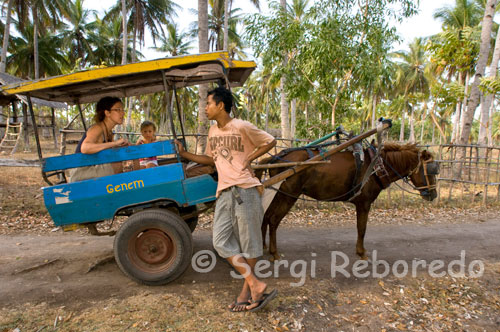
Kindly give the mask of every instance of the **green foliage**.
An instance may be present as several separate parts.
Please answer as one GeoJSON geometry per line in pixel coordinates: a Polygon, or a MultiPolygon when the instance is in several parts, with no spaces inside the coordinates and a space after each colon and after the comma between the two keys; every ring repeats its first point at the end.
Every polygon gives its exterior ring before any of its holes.
{"type": "Polygon", "coordinates": [[[438,72],[448,71],[450,75],[456,72],[465,72],[471,70],[475,65],[479,52],[481,31],[479,27],[466,27],[462,29],[447,29],[433,37],[428,47],[428,51],[430,52],[431,60],[437,67],[438,72]]]}
{"type": "Polygon", "coordinates": [[[483,77],[479,86],[480,90],[484,93],[491,94],[497,94],[500,90],[500,77],[496,76],[498,77],[483,77]]]}
{"type": "Polygon", "coordinates": [[[277,3],[271,3],[271,16],[255,15],[246,17],[246,31],[248,41],[257,55],[261,57],[264,68],[268,69],[276,77],[287,76],[286,90],[289,98],[296,98],[304,101],[311,98],[322,99],[328,103],[331,109],[334,99],[337,103],[339,120],[348,112],[356,93],[369,82],[376,81],[381,71],[380,67],[391,45],[397,39],[396,30],[388,24],[389,17],[401,19],[415,13],[416,8],[412,1],[372,1],[361,3],[352,0],[339,2],[322,0],[314,3],[301,20],[295,20],[281,10],[277,3]],[[283,54],[287,54],[287,61],[283,62],[283,54]],[[373,59],[381,59],[374,63],[373,59]],[[398,10],[393,9],[399,6],[398,10]]]}

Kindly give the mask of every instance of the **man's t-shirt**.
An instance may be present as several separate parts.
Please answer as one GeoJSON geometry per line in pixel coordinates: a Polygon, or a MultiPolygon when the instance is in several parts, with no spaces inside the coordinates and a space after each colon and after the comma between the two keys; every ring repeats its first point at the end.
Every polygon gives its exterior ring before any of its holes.
{"type": "Polygon", "coordinates": [[[260,181],[251,174],[249,170],[244,168],[246,158],[257,148],[270,143],[274,140],[273,136],[264,131],[259,129],[249,122],[238,119],[233,119],[220,129],[217,124],[212,125],[209,130],[207,144],[205,154],[213,158],[218,172],[218,177],[217,198],[221,191],[232,186],[238,186],[242,188],[249,188],[261,185],[260,181]]]}

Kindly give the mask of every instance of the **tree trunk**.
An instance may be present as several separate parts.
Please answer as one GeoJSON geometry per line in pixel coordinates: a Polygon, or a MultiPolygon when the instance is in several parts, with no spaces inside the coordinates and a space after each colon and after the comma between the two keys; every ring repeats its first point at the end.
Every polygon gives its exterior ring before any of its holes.
{"type": "MultiPolygon", "coordinates": [[[[135,25],[134,29],[133,38],[132,57],[132,63],[135,63],[137,60],[137,54],[136,50],[137,40],[137,28],[135,25]]],[[[136,23],[137,25],[137,22],[136,23]]]]}
{"type": "Polygon", "coordinates": [[[399,141],[402,142],[404,141],[405,125],[405,113],[403,110],[401,120],[400,134],[399,141]]]}
{"type": "Polygon", "coordinates": [[[121,0],[122,14],[122,31],[123,29],[122,38],[122,59],[121,64],[123,65],[127,63],[127,57],[128,43],[127,22],[127,15],[126,0],[121,0]]]}
{"type": "Polygon", "coordinates": [[[414,113],[414,108],[412,107],[411,109],[409,122],[410,126],[410,135],[409,140],[412,144],[413,143],[415,142],[415,138],[414,113]]]}
{"type": "Polygon", "coordinates": [[[290,124],[291,132],[291,139],[295,139],[296,125],[296,113],[297,105],[296,107],[297,102],[294,98],[291,102],[291,126],[290,124]]]}
{"type": "MultiPolygon", "coordinates": [[[[480,100],[480,93],[479,88],[480,80],[484,75],[486,65],[488,58],[490,46],[491,33],[494,13],[497,2],[497,0],[488,0],[485,8],[485,12],[482,23],[481,41],[479,57],[476,67],[476,71],[473,82],[471,85],[471,95],[468,103],[466,112],[464,114],[464,123],[461,134],[459,144],[467,144],[469,140],[474,114],[480,100]]],[[[464,156],[465,152],[464,150],[462,156],[464,156]]]]}
{"type": "MultiPolygon", "coordinates": [[[[494,95],[490,94],[485,96],[484,101],[481,105],[481,109],[480,126],[479,131],[478,144],[482,145],[486,145],[488,143],[490,116],[490,110],[494,95]]],[[[495,78],[497,71],[498,67],[498,63],[500,59],[500,29],[497,33],[493,55],[488,77],[495,78]]]]}
{"type": "Polygon", "coordinates": [[[470,83],[470,73],[468,72],[467,71],[466,76],[464,83],[465,88],[463,101],[461,105],[460,120],[460,124],[458,127],[456,134],[455,143],[459,142],[463,126],[464,126],[465,117],[465,113],[467,109],[470,83]]]}
{"type": "MultiPolygon", "coordinates": [[[[281,132],[282,138],[287,139],[291,138],[289,115],[288,111],[289,107],[285,90],[286,82],[286,78],[283,76],[280,83],[281,95],[281,132]]],[[[281,10],[286,11],[286,0],[280,0],[280,4],[281,10]]],[[[286,67],[287,63],[287,55],[285,50],[285,54],[283,54],[283,66],[286,67]]]]}
{"type": "Polygon", "coordinates": [[[488,126],[488,132],[487,136],[488,140],[488,145],[491,146],[493,145],[492,130],[492,122],[491,120],[493,116],[495,109],[495,102],[494,100],[491,104],[490,112],[489,116],[490,120],[488,126]]]}
{"type": "Polygon", "coordinates": [[[428,102],[424,101],[424,105],[423,109],[421,123],[422,123],[421,127],[420,140],[421,145],[424,141],[424,135],[425,123],[427,112],[427,103],[428,102]]]}
{"type": "MultiPolygon", "coordinates": [[[[209,48],[208,35],[208,0],[198,0],[198,29],[199,53],[203,53],[208,52],[209,48]]],[[[208,84],[201,84],[199,87],[198,119],[198,134],[202,135],[206,135],[208,131],[209,122],[205,112],[208,87],[208,84]]],[[[204,153],[207,139],[206,136],[202,136],[199,141],[197,153],[204,153]]]]}
{"type": "Polygon", "coordinates": [[[224,40],[223,49],[224,51],[228,51],[228,47],[229,43],[228,39],[229,19],[230,14],[229,9],[229,4],[230,0],[224,0],[224,40]]]}
{"type": "Polygon", "coordinates": [[[6,70],[7,52],[9,42],[10,32],[11,15],[13,0],[9,0],[8,5],[6,21],[4,31],[3,41],[2,48],[0,64],[0,72],[5,73],[6,70]]]}
{"type": "Polygon", "coordinates": [[[305,103],[305,124],[307,128],[309,120],[309,114],[308,105],[309,104],[305,103]]]}
{"type": "Polygon", "coordinates": [[[34,55],[33,53],[34,59],[34,77],[35,79],[39,79],[39,60],[38,39],[38,25],[37,10],[36,5],[33,5],[32,9],[33,21],[33,31],[34,55]]]}
{"type": "Polygon", "coordinates": [[[376,126],[376,114],[377,100],[377,96],[374,94],[372,97],[372,115],[371,124],[371,128],[375,128],[376,126]]]}
{"type": "MultiPolygon", "coordinates": [[[[461,114],[462,103],[458,102],[457,101],[455,115],[454,119],[453,124],[451,139],[451,143],[452,143],[456,142],[458,137],[460,137],[456,134],[459,132],[459,126],[460,122],[461,114]]],[[[458,83],[462,85],[462,73],[458,72],[458,83]]]]}

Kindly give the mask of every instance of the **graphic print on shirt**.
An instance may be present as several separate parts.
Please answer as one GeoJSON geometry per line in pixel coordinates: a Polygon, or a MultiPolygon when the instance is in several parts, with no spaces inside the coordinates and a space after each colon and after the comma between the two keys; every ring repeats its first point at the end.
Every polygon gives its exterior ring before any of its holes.
{"type": "Polygon", "coordinates": [[[209,140],[210,147],[213,154],[213,159],[215,163],[219,155],[226,160],[231,164],[233,159],[233,152],[244,152],[244,148],[242,144],[242,140],[241,135],[225,135],[219,136],[210,137],[209,140]]]}

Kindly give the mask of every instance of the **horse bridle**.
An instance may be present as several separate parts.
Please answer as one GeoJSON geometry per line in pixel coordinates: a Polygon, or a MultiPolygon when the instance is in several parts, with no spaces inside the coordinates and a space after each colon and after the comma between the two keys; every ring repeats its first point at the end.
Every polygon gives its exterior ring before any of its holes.
{"type": "MultiPolygon", "coordinates": [[[[430,176],[439,174],[440,169],[439,168],[439,163],[431,159],[427,160],[422,160],[421,155],[421,151],[418,154],[418,163],[416,167],[411,171],[409,173],[406,177],[406,179],[409,179],[411,175],[415,174],[415,173],[419,172],[422,180],[424,182],[424,186],[417,187],[412,185],[413,189],[419,190],[422,196],[430,196],[430,191],[436,189],[436,184],[430,184],[429,177],[430,176]],[[422,166],[422,169],[419,167],[422,166]]],[[[410,181],[404,181],[408,183],[410,181]]]]}

